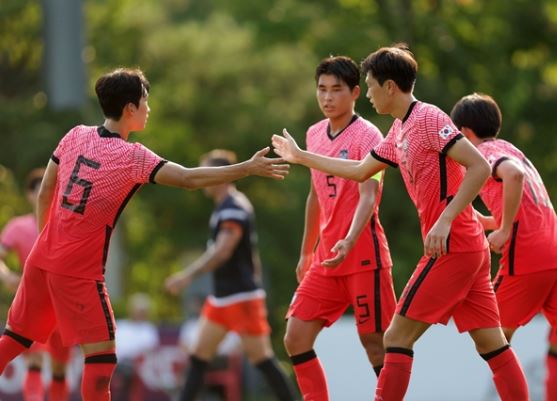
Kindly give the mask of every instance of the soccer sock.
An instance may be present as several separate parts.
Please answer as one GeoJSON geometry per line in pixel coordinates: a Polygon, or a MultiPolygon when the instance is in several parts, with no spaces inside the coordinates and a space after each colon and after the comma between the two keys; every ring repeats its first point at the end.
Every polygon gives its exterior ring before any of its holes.
{"type": "Polygon", "coordinates": [[[383,365],[377,365],[379,366],[374,366],[373,369],[377,377],[379,377],[381,371],[383,367],[383,365]]]}
{"type": "Polygon", "coordinates": [[[261,362],[254,366],[265,376],[268,383],[280,401],[291,401],[295,400],[294,390],[293,389],[290,382],[283,371],[278,364],[276,358],[272,357],[261,362]]]}
{"type": "Polygon", "coordinates": [[[190,366],[186,376],[185,384],[180,396],[179,401],[194,401],[197,397],[203,387],[205,374],[208,368],[209,362],[192,355],[190,358],[190,366]]]}
{"type": "Polygon", "coordinates": [[[30,366],[27,371],[24,379],[23,386],[23,397],[24,401],[44,401],[44,390],[41,373],[41,368],[37,366],[30,366]]]}
{"type": "Polygon", "coordinates": [[[65,375],[61,375],[59,376],[53,375],[49,390],[49,396],[48,401],[68,401],[69,397],[69,389],[68,384],[66,380],[65,375]]]}
{"type": "Polygon", "coordinates": [[[117,360],[116,354],[112,352],[91,354],[85,356],[85,360],[82,377],[81,390],[83,401],[110,401],[110,384],[113,372],[116,366],[117,360]]]}
{"type": "Polygon", "coordinates": [[[549,351],[547,355],[546,362],[547,373],[546,374],[546,396],[545,401],[557,401],[557,351],[549,351]]]}
{"type": "Polygon", "coordinates": [[[413,350],[404,348],[394,347],[387,347],[384,360],[384,365],[380,373],[376,390],[375,400],[388,401],[402,401],[407,390],[410,378],[413,360],[413,350]]]}
{"type": "Polygon", "coordinates": [[[508,344],[496,350],[485,354],[480,354],[483,359],[486,360],[493,373],[493,379],[498,393],[502,401],[524,401],[529,400],[528,389],[524,373],[515,354],[508,344]]]}
{"type": "Polygon", "coordinates": [[[320,362],[314,350],[311,350],[301,354],[290,356],[301,393],[304,401],[328,401],[329,399],[327,384],[324,371],[320,362]]]}
{"type": "Polygon", "coordinates": [[[33,341],[25,338],[7,329],[6,329],[3,334],[0,338],[0,375],[2,374],[5,368],[8,364],[13,359],[31,346],[33,341]]]}

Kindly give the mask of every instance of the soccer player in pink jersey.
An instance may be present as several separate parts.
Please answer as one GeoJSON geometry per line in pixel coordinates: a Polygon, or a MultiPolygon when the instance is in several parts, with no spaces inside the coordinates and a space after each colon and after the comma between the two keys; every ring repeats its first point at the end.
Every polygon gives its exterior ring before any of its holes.
{"type": "Polygon", "coordinates": [[[404,43],[389,47],[384,47],[369,55],[362,64],[368,87],[367,96],[379,114],[390,114],[395,120],[386,138],[361,161],[332,158],[301,150],[288,132],[273,136],[274,150],[286,160],[328,173],[362,182],[388,166],[399,167],[408,192],[418,211],[425,250],[398,303],[396,313],[384,337],[386,353],[375,396],[376,401],[401,401],[406,393],[411,373],[414,344],[432,324],[441,323],[445,325],[452,316],[460,332],[468,331],[476,345],[476,349],[489,364],[498,393],[503,401],[524,401],[528,399],[527,385],[522,369],[501,330],[496,300],[490,280],[490,257],[483,229],[470,204],[489,175],[489,165],[471,143],[463,137],[447,115],[433,105],[417,101],[413,94],[418,65],[413,55],[404,43]]]}
{"type": "MultiPolygon", "coordinates": [[[[396,304],[391,273],[392,263],[384,231],[379,220],[378,212],[383,183],[383,173],[361,183],[337,177],[312,168],[309,193],[306,201],[304,234],[296,272],[299,284],[287,314],[288,321],[284,343],[293,365],[299,387],[305,400],[329,401],[324,371],[313,348],[317,337],[323,328],[330,326],[339,319],[349,306],[353,307],[359,338],[377,375],[384,364],[383,333],[392,319],[396,304]]],[[[349,57],[340,56],[324,58],[315,70],[317,102],[325,118],[308,128],[306,139],[308,151],[336,158],[360,160],[384,138],[379,130],[370,122],[355,114],[355,103],[360,94],[360,70],[358,65],[349,57]]]]}
{"type": "MultiPolygon", "coordinates": [[[[543,312],[553,329],[557,328],[557,217],[543,182],[536,168],[524,154],[512,144],[498,137],[502,121],[501,111],[493,98],[487,95],[474,93],[460,99],[452,109],[451,117],[457,127],[477,148],[491,166],[491,176],[480,191],[480,196],[492,216],[479,216],[486,230],[492,230],[488,237],[491,249],[497,253],[501,253],[500,266],[494,284],[502,325],[506,338],[510,341],[517,328],[528,323],[537,313],[543,312]]],[[[551,336],[547,358],[546,401],[557,401],[557,339],[551,336]]]]}
{"type": "Polygon", "coordinates": [[[141,144],[128,142],[130,132],[144,130],[150,110],[148,104],[149,83],[140,70],[118,69],[99,78],[94,87],[105,118],[102,126],[76,126],[63,137],[49,161],[39,194],[37,209],[39,236],[27,260],[22,280],[9,311],[7,326],[0,340],[0,373],[7,363],[30,346],[33,341],[45,342],[57,323],[64,345],[80,344],[85,357],[81,390],[83,401],[110,401],[109,383],[116,363],[114,335],[115,323],[103,276],[111,233],[124,207],[141,185],[149,182],[189,189],[194,189],[231,181],[253,174],[282,180],[288,171],[288,166],[275,159],[265,157],[270,148],[259,150],[247,161],[229,166],[189,168],[164,160],[141,144]]]}
{"type": "MultiPolygon", "coordinates": [[[[67,364],[70,358],[71,349],[62,345],[58,330],[54,330],[45,344],[35,342],[24,355],[26,360],[27,368],[23,383],[23,401],[44,401],[45,389],[41,373],[43,362],[43,356],[45,352],[49,353],[51,360],[52,379],[48,391],[50,401],[65,401],[69,399],[69,390],[66,378],[66,372],[67,364]]],[[[9,288],[15,291],[21,278],[9,269],[4,261],[9,252],[13,251],[17,254],[20,265],[23,267],[38,235],[36,218],[34,212],[21,216],[15,217],[9,221],[0,234],[0,280],[9,288]]],[[[26,180],[26,192],[27,198],[34,210],[45,168],[36,168],[29,173],[26,180]]]]}

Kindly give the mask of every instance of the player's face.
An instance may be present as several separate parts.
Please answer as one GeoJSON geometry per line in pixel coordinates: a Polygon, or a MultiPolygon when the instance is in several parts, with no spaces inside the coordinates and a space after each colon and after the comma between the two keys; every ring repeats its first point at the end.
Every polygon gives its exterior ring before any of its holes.
{"type": "Polygon", "coordinates": [[[345,82],[337,78],[335,75],[323,74],[318,79],[316,94],[319,106],[324,116],[330,119],[335,119],[353,113],[354,105],[355,101],[359,95],[360,91],[359,86],[356,86],[352,91],[345,82]]]}
{"type": "Polygon", "coordinates": [[[140,100],[139,107],[135,108],[134,106],[133,121],[133,128],[132,130],[136,131],[140,131],[144,129],[147,123],[148,118],[150,110],[148,103],[148,96],[143,96],[140,100]]]}
{"type": "Polygon", "coordinates": [[[389,96],[387,87],[388,81],[385,81],[382,86],[370,73],[368,73],[365,80],[367,87],[366,97],[370,100],[370,102],[375,109],[378,114],[389,114],[389,96]]]}

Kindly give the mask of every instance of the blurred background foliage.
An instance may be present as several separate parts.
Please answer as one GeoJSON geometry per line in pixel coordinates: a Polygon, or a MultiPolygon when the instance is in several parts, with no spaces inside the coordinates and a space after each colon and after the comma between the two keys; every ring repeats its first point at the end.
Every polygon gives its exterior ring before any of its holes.
{"type": "MultiPolygon", "coordinates": [[[[215,147],[235,150],[241,159],[249,158],[254,151],[270,144],[270,135],[287,127],[302,144],[306,128],[321,116],[315,100],[314,68],[320,59],[329,55],[348,55],[359,61],[378,47],[400,41],[408,42],[421,64],[415,92],[419,99],[436,104],[448,112],[459,97],[474,91],[488,92],[500,103],[504,116],[502,135],[522,148],[538,167],[552,196],[557,196],[556,118],[557,100],[557,5],[553,0],[516,0],[487,2],[480,0],[260,0],[253,2],[232,0],[91,0],[84,2],[86,44],[82,52],[88,75],[88,103],[82,109],[62,112],[50,110],[42,73],[42,12],[39,0],[2,0],[0,7],[0,120],[2,129],[0,155],[0,228],[11,216],[28,211],[20,185],[29,169],[45,164],[60,138],[77,123],[98,124],[103,120],[94,97],[93,84],[99,75],[117,66],[140,66],[151,81],[150,105],[152,110],[148,128],[130,139],[140,141],[164,157],[190,166],[196,165],[201,154],[215,147]]],[[[161,287],[165,277],[202,251],[208,234],[207,222],[212,206],[200,192],[189,192],[153,186],[145,186],[127,208],[119,225],[125,252],[123,295],[145,290],[155,298],[158,321],[176,322],[182,319],[181,302],[165,294],[161,287]]],[[[237,184],[252,200],[256,209],[271,321],[279,338],[284,329],[282,318],[296,285],[294,272],[303,228],[303,210],[310,179],[306,169],[294,166],[288,179],[282,183],[251,177],[237,184]]],[[[393,273],[398,294],[411,273],[422,250],[416,213],[408,198],[397,170],[387,171],[381,217],[389,238],[394,262],[393,273]]],[[[358,104],[358,112],[387,132],[392,118],[376,115],[363,95],[358,104]]],[[[122,311],[122,299],[114,299],[115,310],[122,311]]],[[[4,294],[3,304],[11,298],[4,294]]]]}

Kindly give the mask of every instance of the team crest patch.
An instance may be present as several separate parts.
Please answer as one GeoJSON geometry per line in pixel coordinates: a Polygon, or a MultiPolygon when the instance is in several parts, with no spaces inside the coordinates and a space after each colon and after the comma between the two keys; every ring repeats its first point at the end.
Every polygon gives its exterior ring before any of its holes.
{"type": "Polygon", "coordinates": [[[342,149],[344,150],[340,150],[339,155],[340,158],[343,159],[348,159],[348,150],[346,149],[342,149]]]}
{"type": "Polygon", "coordinates": [[[444,126],[438,133],[441,138],[446,139],[454,132],[453,128],[448,124],[444,126]]]}

